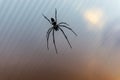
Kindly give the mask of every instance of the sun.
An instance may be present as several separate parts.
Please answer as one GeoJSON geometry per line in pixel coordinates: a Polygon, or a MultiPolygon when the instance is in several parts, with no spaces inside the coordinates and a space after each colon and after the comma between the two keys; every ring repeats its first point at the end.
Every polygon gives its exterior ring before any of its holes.
{"type": "Polygon", "coordinates": [[[103,11],[100,9],[88,9],[90,10],[86,10],[84,13],[84,17],[88,24],[89,24],[89,28],[92,29],[101,29],[103,25],[103,20],[104,22],[103,17],[103,11]]]}

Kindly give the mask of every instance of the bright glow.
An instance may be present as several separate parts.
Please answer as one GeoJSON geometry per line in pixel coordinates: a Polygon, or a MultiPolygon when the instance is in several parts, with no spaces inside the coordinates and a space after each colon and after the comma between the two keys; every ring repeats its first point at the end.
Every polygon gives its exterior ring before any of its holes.
{"type": "Polygon", "coordinates": [[[90,22],[93,24],[98,24],[101,18],[102,14],[100,11],[88,11],[85,13],[85,17],[88,21],[89,19],[89,23],[90,22]]]}
{"type": "Polygon", "coordinates": [[[103,13],[102,10],[98,9],[92,9],[85,11],[84,16],[85,20],[89,23],[90,29],[101,29],[103,25],[103,19],[102,21],[103,17],[103,13]]]}

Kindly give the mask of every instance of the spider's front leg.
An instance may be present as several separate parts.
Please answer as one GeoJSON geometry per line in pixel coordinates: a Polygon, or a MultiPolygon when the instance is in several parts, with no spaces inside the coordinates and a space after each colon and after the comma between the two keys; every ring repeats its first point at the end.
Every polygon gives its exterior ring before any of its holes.
{"type": "Polygon", "coordinates": [[[57,9],[55,7],[55,18],[57,24],[57,9]]]}
{"type": "Polygon", "coordinates": [[[65,25],[69,26],[69,24],[65,22],[61,22],[57,25],[65,25]]]}
{"type": "Polygon", "coordinates": [[[51,24],[51,21],[43,14],[42,14],[45,19],[51,24]]]}
{"type": "Polygon", "coordinates": [[[66,28],[71,31],[77,36],[77,34],[70,28],[64,25],[60,25],[58,26],[66,28]]]}

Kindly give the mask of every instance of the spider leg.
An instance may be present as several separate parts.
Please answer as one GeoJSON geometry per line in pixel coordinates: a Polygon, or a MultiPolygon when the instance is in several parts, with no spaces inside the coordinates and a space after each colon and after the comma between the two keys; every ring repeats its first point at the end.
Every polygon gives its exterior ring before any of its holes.
{"type": "Polygon", "coordinates": [[[68,43],[70,47],[71,49],[72,47],[66,35],[63,30],[59,27],[59,28],[62,32],[68,43]]]}
{"type": "Polygon", "coordinates": [[[50,20],[43,14],[42,14],[44,18],[48,21],[49,21],[50,25],[51,24],[50,20]]]}
{"type": "Polygon", "coordinates": [[[59,25],[60,27],[64,27],[70,30],[71,31],[77,36],[77,34],[70,28],[64,25],[59,25]]]}
{"type": "Polygon", "coordinates": [[[51,29],[53,28],[49,28],[46,35],[47,38],[49,34],[51,29]]]}
{"type": "Polygon", "coordinates": [[[70,25],[65,22],[61,22],[57,25],[64,24],[68,26],[70,25]]]}
{"type": "Polygon", "coordinates": [[[55,49],[55,50],[57,54],[57,50],[55,41],[54,30],[53,28],[53,42],[55,49]]]}
{"type": "Polygon", "coordinates": [[[57,23],[57,9],[55,7],[55,17],[57,23]]]}
{"type": "Polygon", "coordinates": [[[46,34],[47,40],[47,47],[49,51],[49,36],[52,30],[52,28],[50,28],[47,32],[47,36],[46,34]]]}

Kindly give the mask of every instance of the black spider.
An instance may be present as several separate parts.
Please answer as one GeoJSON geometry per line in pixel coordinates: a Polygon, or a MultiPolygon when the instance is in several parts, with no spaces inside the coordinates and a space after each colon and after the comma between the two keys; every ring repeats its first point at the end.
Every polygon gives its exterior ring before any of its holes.
{"type": "Polygon", "coordinates": [[[57,50],[55,40],[54,31],[59,31],[60,30],[63,34],[67,41],[71,49],[72,47],[66,35],[62,29],[62,27],[69,29],[71,31],[77,36],[77,34],[70,28],[66,26],[68,26],[70,25],[65,22],[63,22],[57,23],[57,9],[55,9],[55,18],[51,18],[51,22],[43,13],[44,18],[48,21],[49,21],[49,22],[52,26],[53,27],[49,28],[46,35],[47,39],[47,47],[49,51],[49,36],[52,30],[53,40],[53,41],[56,53],[57,53],[57,50]]]}

